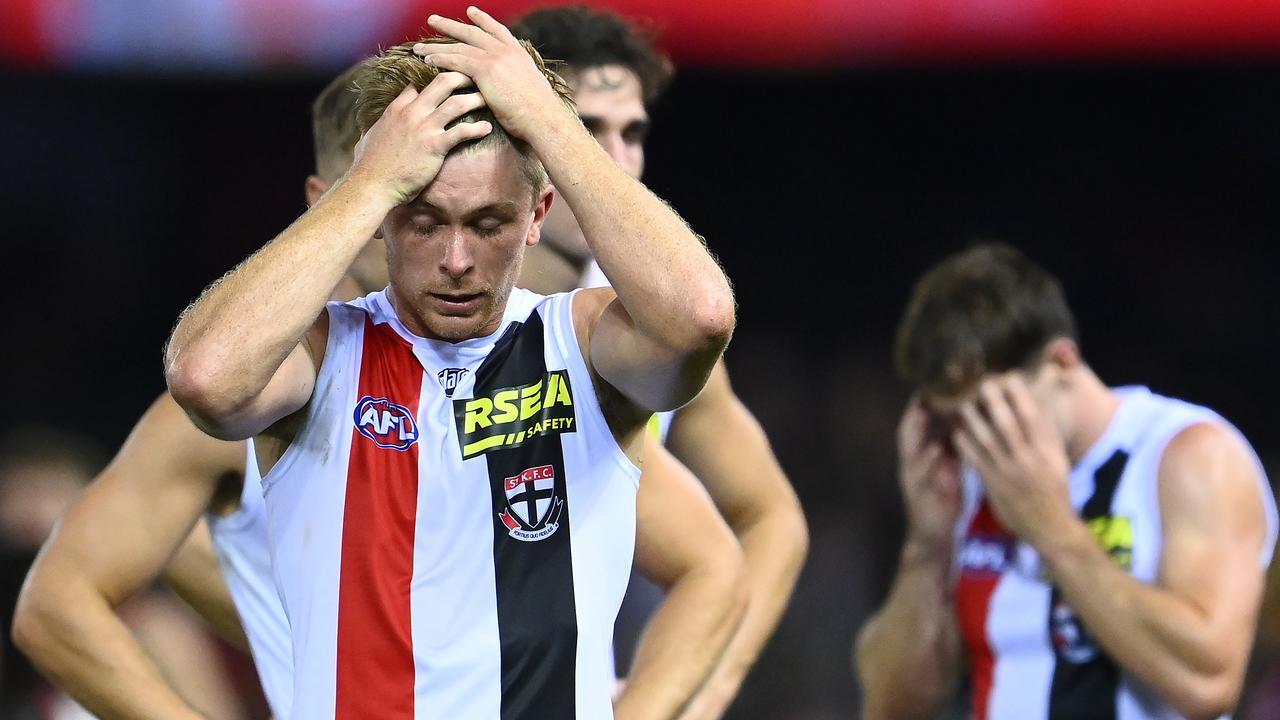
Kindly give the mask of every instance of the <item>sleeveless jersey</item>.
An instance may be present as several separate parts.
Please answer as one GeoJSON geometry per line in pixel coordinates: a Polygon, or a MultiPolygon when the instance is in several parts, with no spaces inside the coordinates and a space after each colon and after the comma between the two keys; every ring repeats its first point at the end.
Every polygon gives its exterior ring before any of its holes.
{"type": "Polygon", "coordinates": [[[243,485],[238,509],[225,516],[206,515],[215,553],[245,631],[264,693],[276,720],[287,720],[290,716],[293,687],[292,657],[288,622],[274,583],[268,541],[267,520],[261,482],[251,441],[248,446],[243,485]]]}
{"type": "MultiPolygon", "coordinates": [[[[1090,637],[1087,628],[1049,580],[1035,550],[1006,532],[984,499],[980,480],[970,469],[964,478],[965,506],[957,530],[955,606],[972,676],[974,720],[1110,720],[1161,720],[1181,717],[1147,687],[1115,665],[1090,637]]],[[[1068,489],[1073,507],[1114,561],[1143,583],[1156,583],[1161,555],[1161,519],[1157,485],[1160,460],[1168,443],[1181,431],[1200,422],[1232,427],[1211,410],[1151,393],[1144,387],[1118,389],[1121,402],[1106,431],[1072,470],[1068,489]]],[[[1269,565],[1277,533],[1276,506],[1265,477],[1259,488],[1266,516],[1267,538],[1259,563],[1269,565]]]]}
{"type": "Polygon", "coordinates": [[[263,481],[277,582],[291,626],[295,674],[294,717],[343,720],[611,718],[610,636],[632,562],[638,470],[617,444],[600,408],[572,323],[573,293],[546,297],[516,288],[510,297],[500,327],[491,335],[452,344],[416,337],[400,322],[384,291],[346,304],[330,303],[328,346],[300,432],[263,481]]]}

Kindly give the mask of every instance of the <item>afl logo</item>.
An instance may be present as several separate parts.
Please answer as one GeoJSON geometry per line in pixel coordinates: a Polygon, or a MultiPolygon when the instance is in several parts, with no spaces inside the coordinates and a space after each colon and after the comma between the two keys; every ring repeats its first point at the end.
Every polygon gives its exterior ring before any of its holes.
{"type": "Polygon", "coordinates": [[[418,440],[419,433],[412,413],[405,407],[391,402],[385,398],[375,398],[366,395],[357,404],[353,417],[357,430],[375,443],[378,447],[402,451],[406,450],[418,440]]]}

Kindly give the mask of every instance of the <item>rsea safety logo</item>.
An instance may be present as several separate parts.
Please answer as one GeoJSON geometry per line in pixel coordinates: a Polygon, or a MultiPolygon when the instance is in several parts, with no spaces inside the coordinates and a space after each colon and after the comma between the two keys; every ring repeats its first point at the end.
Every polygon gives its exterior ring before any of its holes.
{"type": "Polygon", "coordinates": [[[392,402],[386,398],[374,398],[366,395],[358,402],[353,415],[356,428],[362,434],[373,441],[378,447],[402,451],[406,450],[418,440],[419,432],[413,415],[406,407],[392,402]]]}
{"type": "Polygon", "coordinates": [[[1102,516],[1088,520],[1087,525],[1090,531],[1095,537],[1099,545],[1108,555],[1116,565],[1127,571],[1132,569],[1133,561],[1134,535],[1132,522],[1128,517],[1120,516],[1102,516]]]}
{"type": "Polygon", "coordinates": [[[530,384],[497,390],[488,395],[453,402],[461,453],[464,460],[498,449],[519,447],[532,438],[576,431],[572,391],[566,370],[556,370],[545,373],[542,379],[530,384]]]}
{"type": "Polygon", "coordinates": [[[511,537],[526,542],[540,541],[554,534],[558,528],[564,500],[556,494],[556,481],[553,464],[525,469],[516,476],[504,478],[504,485],[507,507],[497,515],[511,537]]]}

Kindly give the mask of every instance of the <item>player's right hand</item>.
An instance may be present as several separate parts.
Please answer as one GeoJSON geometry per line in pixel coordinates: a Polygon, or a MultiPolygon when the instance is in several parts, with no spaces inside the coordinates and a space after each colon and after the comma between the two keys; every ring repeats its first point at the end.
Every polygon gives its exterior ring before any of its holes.
{"type": "Polygon", "coordinates": [[[357,143],[351,175],[369,183],[397,206],[410,202],[434,179],[449,151],[460,143],[486,136],[493,129],[488,121],[461,123],[445,129],[456,119],[483,106],[485,99],[477,92],[455,94],[459,89],[472,85],[471,79],[461,73],[442,72],[420,92],[408,85],[388,106],[382,116],[357,143]]]}
{"type": "Polygon", "coordinates": [[[931,553],[951,553],[955,527],[961,508],[960,462],[955,452],[947,446],[945,434],[930,433],[929,414],[918,398],[911,398],[898,426],[899,474],[907,512],[907,541],[931,553]]]}

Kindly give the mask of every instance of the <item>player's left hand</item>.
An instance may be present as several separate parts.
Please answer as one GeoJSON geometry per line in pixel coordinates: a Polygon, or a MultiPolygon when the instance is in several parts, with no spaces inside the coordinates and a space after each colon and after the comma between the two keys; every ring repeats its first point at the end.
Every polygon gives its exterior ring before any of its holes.
{"type": "Polygon", "coordinates": [[[1039,549],[1042,543],[1055,537],[1067,537],[1066,530],[1079,521],[1070,504],[1068,488],[1070,464],[1062,437],[1050,419],[1037,407],[1025,382],[1014,373],[982,381],[977,397],[960,407],[961,422],[952,439],[964,459],[980,474],[988,500],[999,519],[1010,532],[1039,549]]]}
{"type": "Polygon", "coordinates": [[[454,43],[418,43],[413,51],[443,70],[458,71],[470,77],[499,122],[508,132],[528,142],[532,142],[534,135],[549,122],[568,119],[576,120],[572,110],[562,102],[547,77],[541,72],[524,46],[504,25],[472,5],[466,11],[470,24],[435,15],[429,16],[428,23],[432,29],[458,42],[454,43]]]}

